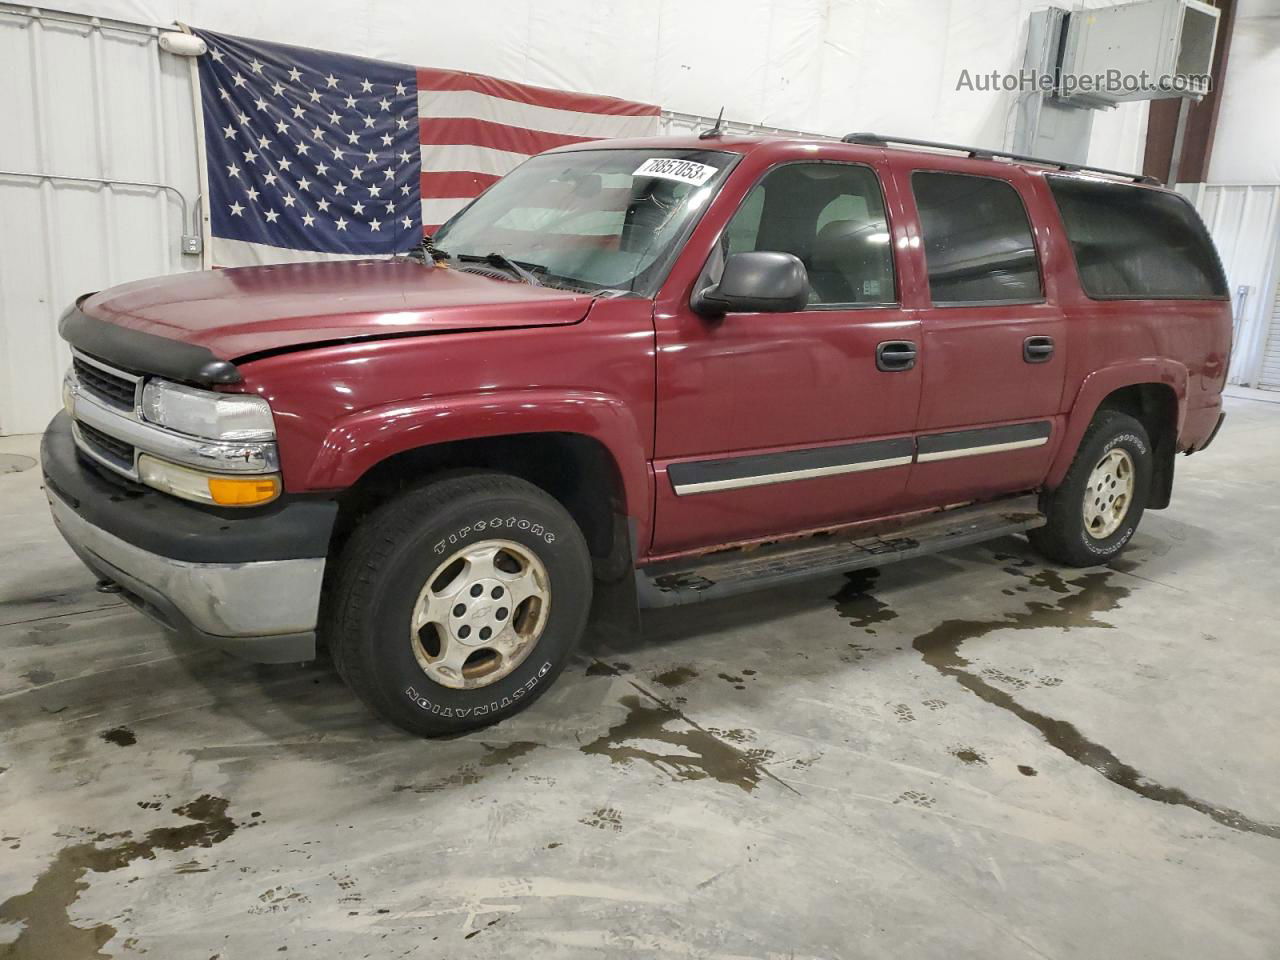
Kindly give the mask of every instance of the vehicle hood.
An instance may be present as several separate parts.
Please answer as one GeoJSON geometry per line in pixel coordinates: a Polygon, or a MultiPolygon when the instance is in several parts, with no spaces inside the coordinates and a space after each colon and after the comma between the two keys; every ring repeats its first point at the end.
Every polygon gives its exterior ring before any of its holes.
{"type": "Polygon", "coordinates": [[[86,316],[128,329],[206,348],[218,359],[231,361],[254,354],[342,340],[487,329],[572,324],[584,319],[593,298],[589,295],[495,279],[450,268],[427,266],[410,259],[340,261],[222,269],[159,277],[120,285],[88,297],[79,306],[86,316]]]}

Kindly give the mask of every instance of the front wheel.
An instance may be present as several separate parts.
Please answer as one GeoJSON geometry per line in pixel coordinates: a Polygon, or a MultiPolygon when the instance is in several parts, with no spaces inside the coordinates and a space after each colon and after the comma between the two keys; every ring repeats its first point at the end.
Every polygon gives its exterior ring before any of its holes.
{"type": "Polygon", "coordinates": [[[335,600],[326,627],[335,665],[349,686],[381,717],[412,733],[428,736],[459,732],[493,723],[522,709],[547,689],[563,667],[584,628],[592,594],[591,562],[583,535],[564,507],[541,490],[518,478],[500,474],[476,474],[443,479],[407,493],[382,506],[361,523],[342,552],[333,588],[335,600]]]}
{"type": "Polygon", "coordinates": [[[1048,559],[1067,565],[1080,567],[1103,564],[1119,554],[1132,537],[1146,507],[1153,469],[1151,443],[1145,427],[1136,419],[1116,410],[1099,411],[1082,439],[1078,452],[1061,486],[1044,496],[1043,504],[1048,524],[1027,534],[1033,546],[1048,559]]]}

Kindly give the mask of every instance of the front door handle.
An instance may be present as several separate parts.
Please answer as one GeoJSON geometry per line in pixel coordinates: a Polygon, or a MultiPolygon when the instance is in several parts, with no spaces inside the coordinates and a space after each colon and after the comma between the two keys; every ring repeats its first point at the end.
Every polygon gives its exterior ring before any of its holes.
{"type": "Polygon", "coordinates": [[[1055,347],[1053,338],[1048,336],[1030,336],[1023,341],[1023,353],[1024,361],[1028,363],[1043,363],[1048,361],[1054,353],[1055,347]]]}
{"type": "Polygon", "coordinates": [[[878,344],[876,350],[876,365],[878,370],[885,372],[901,372],[910,370],[914,367],[917,356],[916,345],[910,341],[886,341],[878,344]]]}

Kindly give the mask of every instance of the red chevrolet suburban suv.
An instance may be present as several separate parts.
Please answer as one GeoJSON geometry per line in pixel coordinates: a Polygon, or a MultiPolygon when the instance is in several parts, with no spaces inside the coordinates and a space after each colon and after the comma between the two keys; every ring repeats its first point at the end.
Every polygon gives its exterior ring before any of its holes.
{"type": "Polygon", "coordinates": [[[74,352],[60,412],[43,437],[47,495],[60,532],[93,572],[163,624],[259,662],[303,661],[324,642],[344,680],[384,719],[424,736],[453,732],[505,718],[543,693],[566,663],[602,584],[642,606],[673,604],[862,567],[1024,530],[1046,558],[1071,566],[1106,562],[1126,546],[1144,511],[1169,505],[1176,454],[1202,450],[1218,431],[1232,329],[1226,282],[1211,241],[1189,202],[1141,177],[965,148],[852,134],[843,141],[730,137],[713,130],[701,137],[584,143],[533,157],[458,213],[414,257],[217,270],[139,281],[78,299],[60,325],[74,352]]]}

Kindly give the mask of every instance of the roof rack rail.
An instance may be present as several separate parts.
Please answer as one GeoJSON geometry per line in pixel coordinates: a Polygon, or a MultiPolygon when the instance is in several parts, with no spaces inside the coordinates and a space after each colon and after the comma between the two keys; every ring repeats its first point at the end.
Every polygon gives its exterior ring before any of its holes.
{"type": "Polygon", "coordinates": [[[842,142],[862,145],[884,147],[897,145],[949,150],[965,153],[971,158],[992,159],[1003,159],[1052,167],[1068,172],[1087,171],[1127,179],[1137,183],[1160,185],[1160,181],[1151,176],[1018,154],[1010,152],[955,144],[915,139],[885,136],[873,133],[857,132],[843,136],[842,142]]]}

